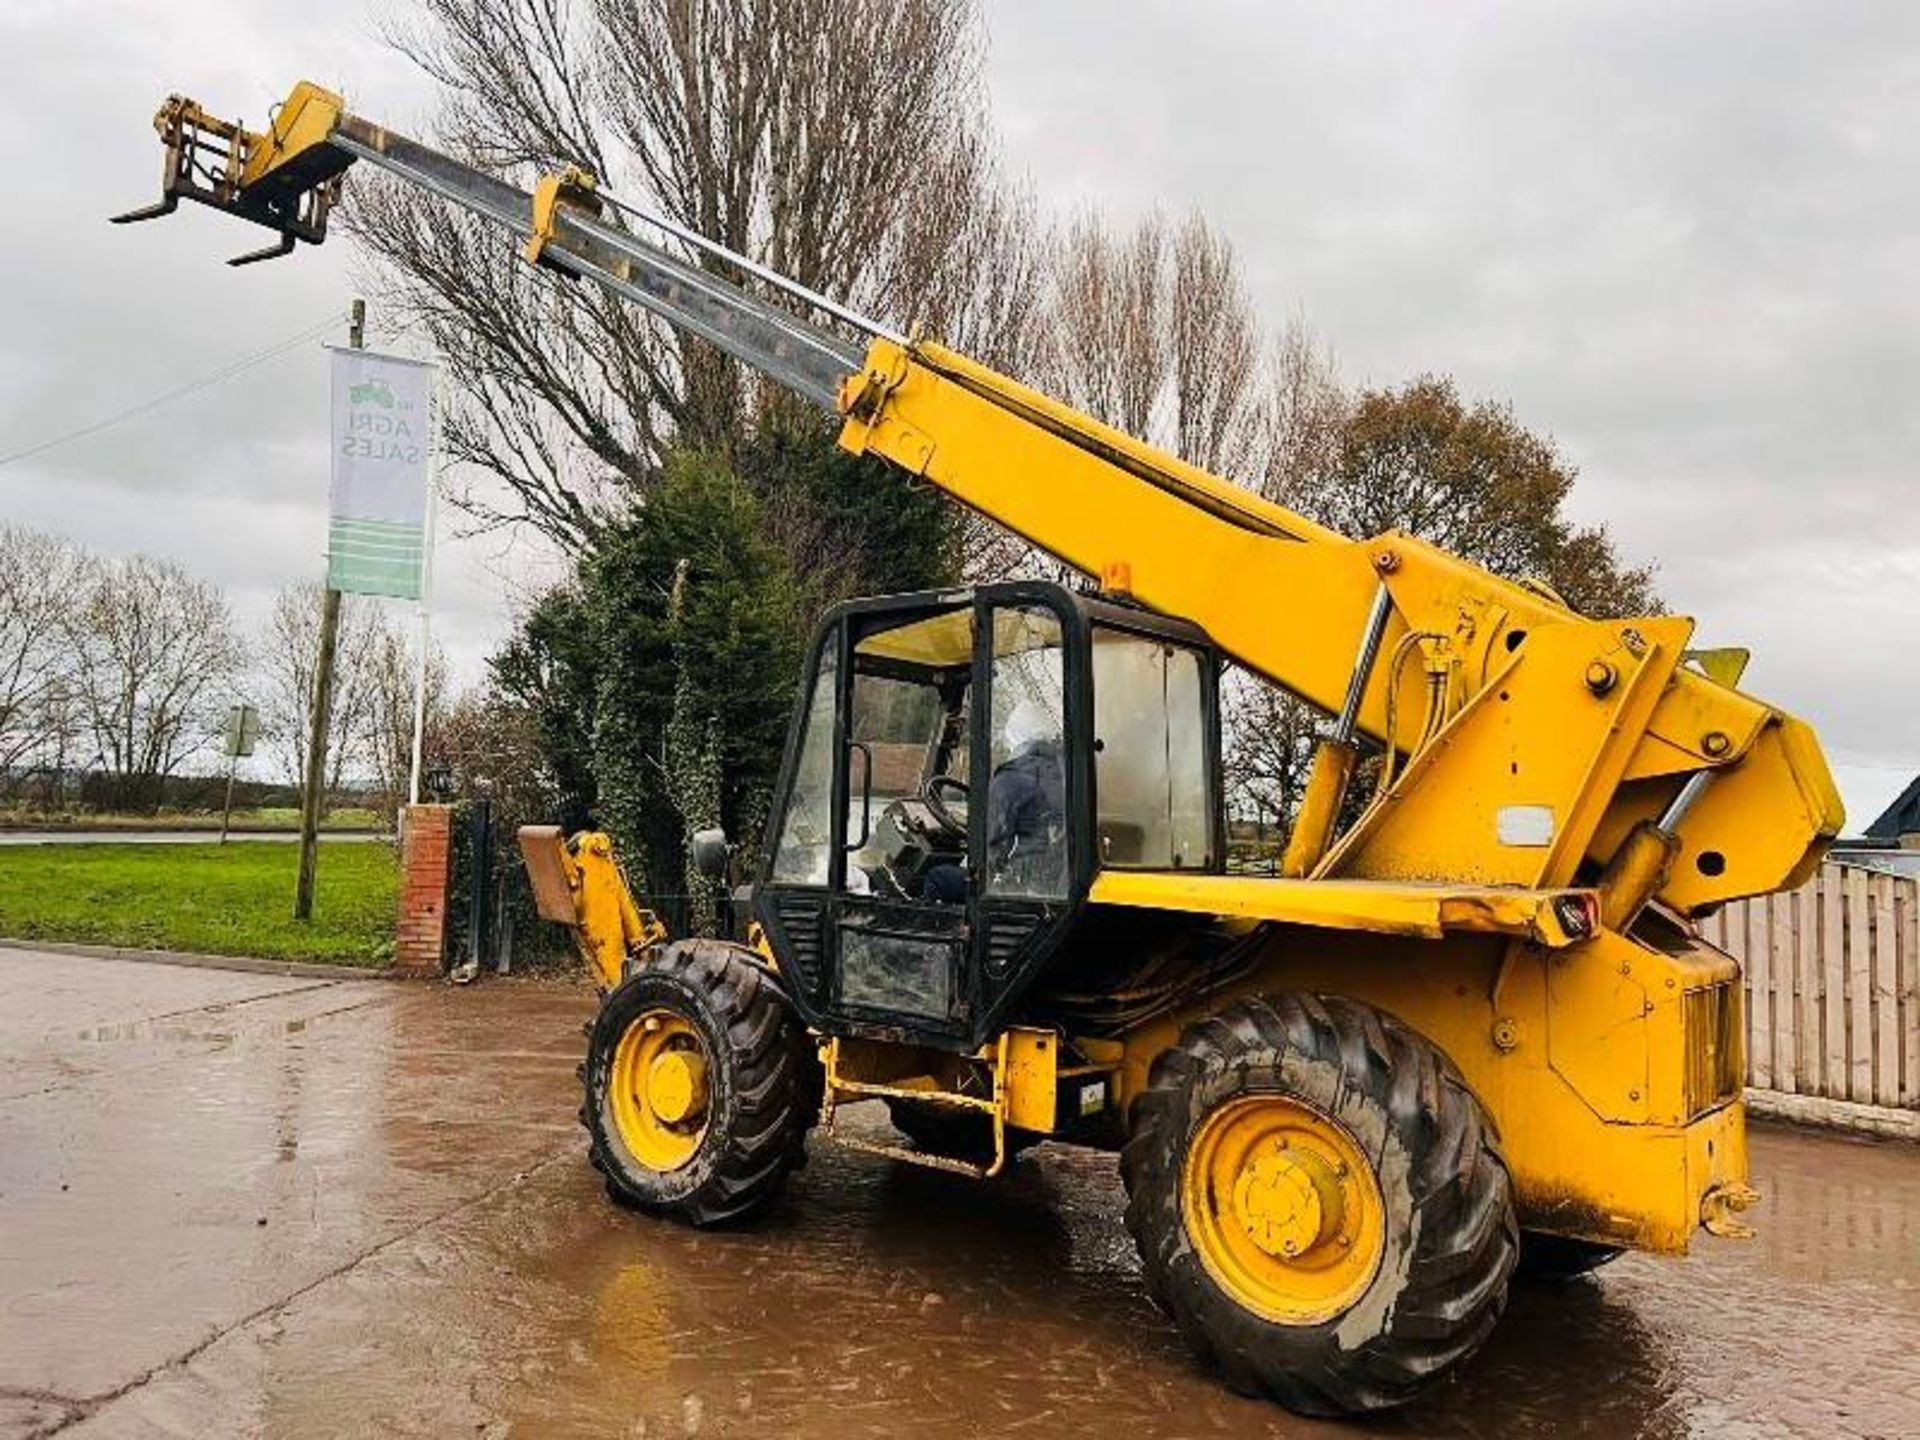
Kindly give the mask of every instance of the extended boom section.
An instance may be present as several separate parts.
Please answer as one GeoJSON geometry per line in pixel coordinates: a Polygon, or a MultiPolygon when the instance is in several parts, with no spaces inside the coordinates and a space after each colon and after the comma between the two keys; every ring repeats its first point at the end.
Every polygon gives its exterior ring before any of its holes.
{"type": "MultiPolygon", "coordinates": [[[[211,117],[194,101],[173,96],[155,119],[167,151],[161,203],[115,217],[117,224],[160,218],[185,198],[281,232],[281,244],[236,260],[236,265],[290,253],[296,240],[319,244],[343,174],[355,160],[364,161],[526,241],[529,260],[596,283],[697,336],[824,408],[833,409],[843,377],[861,366],[863,349],[825,328],[757,298],[719,274],[689,263],[630,233],[604,214],[593,176],[575,169],[548,178],[532,193],[346,111],[339,96],[303,81],[262,134],[211,117]]],[[[644,222],[684,235],[682,228],[629,210],[644,222]]],[[[829,302],[789,283],[795,297],[829,302]]],[[[877,323],[863,321],[874,334],[885,333],[877,323]]]]}
{"type": "Polygon", "coordinates": [[[1196,621],[1234,660],[1344,720],[1345,732],[1323,753],[1292,859],[1298,873],[1535,886],[1572,885],[1588,865],[1615,891],[1608,915],[1621,924],[1653,897],[1687,913],[1803,880],[1842,820],[1836,793],[1806,726],[1684,665],[1691,623],[1674,616],[1601,623],[1580,618],[1543,590],[1512,584],[1406,535],[1353,540],[1163,453],[937,344],[911,342],[665,220],[604,200],[590,174],[561,171],[529,192],[347,112],[336,95],[303,82],[261,135],[211,118],[195,103],[175,96],[155,119],[168,148],[162,205],[120,219],[153,218],[186,197],[281,231],[284,245],[320,239],[344,169],[361,159],[522,239],[529,259],[618,293],[819,405],[844,412],[846,448],[884,456],[1089,575],[1115,577],[1138,602],[1196,621]],[[1329,827],[1345,791],[1355,736],[1387,751],[1397,772],[1358,826],[1336,842],[1329,827]],[[865,334],[867,348],[623,228],[628,217],[664,231],[709,259],[865,334]],[[1705,773],[1714,782],[1691,793],[1684,831],[1659,827],[1691,780],[1705,773]]]}
{"type": "Polygon", "coordinates": [[[1318,759],[1289,863],[1294,874],[1548,887],[1603,880],[1610,924],[1621,929],[1652,898],[1686,914],[1801,882],[1842,824],[1838,796],[1808,727],[1687,665],[1690,622],[1676,616],[1587,621],[1541,588],[1510,583],[1404,534],[1354,540],[1164,453],[937,344],[912,341],[665,219],[602,197],[594,177],[576,169],[549,175],[531,192],[347,112],[338,95],[303,81],[260,134],[211,117],[194,102],[174,96],[155,118],[167,150],[163,202],[118,220],[154,219],[187,197],[281,232],[283,244],[244,262],[321,240],[346,166],[363,160],[515,235],[531,261],[603,286],[845,419],[843,445],[886,458],[1133,600],[1199,624],[1231,658],[1340,719],[1318,759]],[[1360,822],[1342,837],[1331,833],[1361,739],[1387,755],[1387,775],[1360,822]],[[708,263],[683,259],[625,229],[629,219],[687,245],[708,263]],[[770,303],[719,271],[773,287],[787,303],[770,303]],[[861,334],[864,346],[798,312],[822,314],[861,334]]]}

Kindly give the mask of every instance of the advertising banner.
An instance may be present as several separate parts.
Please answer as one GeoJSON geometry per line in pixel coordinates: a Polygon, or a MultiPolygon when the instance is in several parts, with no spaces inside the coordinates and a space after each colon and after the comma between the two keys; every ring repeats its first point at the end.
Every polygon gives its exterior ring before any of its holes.
{"type": "Polygon", "coordinates": [[[432,454],[435,367],[428,363],[362,350],[332,350],[331,448],[332,452],[328,587],[345,593],[417,600],[422,595],[432,454]]]}

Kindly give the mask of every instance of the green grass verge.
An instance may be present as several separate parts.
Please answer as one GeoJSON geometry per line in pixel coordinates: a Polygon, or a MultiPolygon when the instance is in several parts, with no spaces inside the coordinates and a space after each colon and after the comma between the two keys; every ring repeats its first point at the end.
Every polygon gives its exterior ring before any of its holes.
{"type": "MultiPolygon", "coordinates": [[[[46,830],[129,831],[188,830],[217,832],[221,824],[220,812],[170,811],[148,814],[97,813],[75,810],[44,812],[37,810],[0,807],[0,830],[46,830]]],[[[298,831],[300,811],[295,807],[254,807],[234,810],[230,827],[236,831],[298,831]]],[[[385,831],[391,828],[385,818],[372,808],[338,807],[321,818],[321,831],[385,831]]]]}
{"type": "Polygon", "coordinates": [[[398,863],[388,844],[368,843],[326,845],[319,853],[313,920],[303,923],[291,919],[299,847],[290,844],[40,845],[0,848],[0,936],[378,967],[391,961],[398,879],[398,863]]]}

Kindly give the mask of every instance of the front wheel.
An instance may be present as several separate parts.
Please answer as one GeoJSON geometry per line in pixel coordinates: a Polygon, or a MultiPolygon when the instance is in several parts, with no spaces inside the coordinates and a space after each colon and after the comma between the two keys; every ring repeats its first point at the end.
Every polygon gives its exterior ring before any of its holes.
{"type": "Polygon", "coordinates": [[[589,1133],[591,1162],[604,1173],[611,1198],[629,1206],[705,1225],[737,1218],[774,1197],[804,1155],[809,1089],[805,1035],[775,984],[733,945],[695,939],[654,950],[605,1000],[590,1029],[581,1120],[589,1133]]]}
{"type": "Polygon", "coordinates": [[[1127,1222],[1139,1248],[1149,1289],[1199,1354],[1213,1358],[1233,1387],[1314,1416],[1361,1412],[1400,1404],[1484,1341],[1502,1311],[1519,1241],[1510,1178],[1490,1120],[1457,1071],[1438,1049],[1391,1017],[1350,999],[1289,995],[1241,1001],[1194,1025],[1153,1063],[1148,1085],[1134,1104],[1121,1169],[1128,1193],[1127,1222]]]}

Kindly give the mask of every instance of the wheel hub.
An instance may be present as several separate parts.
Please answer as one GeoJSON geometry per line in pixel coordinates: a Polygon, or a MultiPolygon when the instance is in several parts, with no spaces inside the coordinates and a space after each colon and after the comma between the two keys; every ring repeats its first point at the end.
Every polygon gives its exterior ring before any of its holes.
{"type": "Polygon", "coordinates": [[[668,1050],[655,1057],[648,1073],[646,1098],[655,1116],[669,1126],[682,1125],[697,1112],[704,1111],[706,1100],[706,1066],[702,1057],[686,1050],[668,1050]]]}
{"type": "Polygon", "coordinates": [[[606,1100],[614,1132],[638,1166],[658,1172],[676,1170],[692,1160],[706,1134],[710,1099],[708,1055],[699,1030],[684,1016],[662,1009],[647,1012],[629,1025],[616,1046],[607,1083],[606,1100]]]}
{"type": "Polygon", "coordinates": [[[1303,1101],[1280,1095],[1247,1095],[1230,1100],[1208,1115],[1190,1141],[1182,1169],[1183,1215],[1196,1251],[1212,1277],[1243,1307],[1275,1323],[1314,1325],[1342,1312],[1363,1294],[1378,1270],[1385,1247],[1385,1211],[1378,1179],[1355,1139],[1339,1122],[1303,1101]]]}
{"type": "Polygon", "coordinates": [[[1233,1213],[1248,1237],[1266,1254],[1290,1259],[1309,1251],[1342,1225],[1344,1210],[1343,1198],[1334,1175],[1319,1156],[1290,1146],[1283,1138],[1270,1150],[1260,1150],[1242,1165],[1233,1192],[1233,1213]]]}

